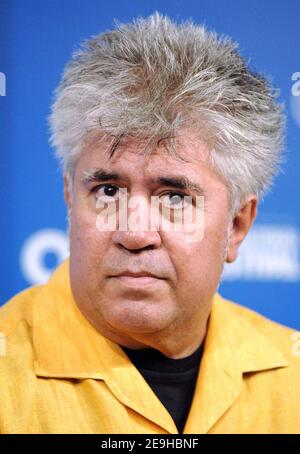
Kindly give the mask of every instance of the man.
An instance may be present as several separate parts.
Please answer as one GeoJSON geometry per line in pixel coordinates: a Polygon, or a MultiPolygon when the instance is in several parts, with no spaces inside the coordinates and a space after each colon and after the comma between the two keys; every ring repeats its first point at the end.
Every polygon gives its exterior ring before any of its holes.
{"type": "Polygon", "coordinates": [[[217,292],[224,264],[233,262],[256,216],[258,201],[270,185],[278,167],[282,145],[283,113],[272,89],[264,78],[250,71],[232,42],[189,22],[179,25],[157,13],[146,19],[142,18],[90,39],[73,57],[64,73],[51,114],[52,142],[63,165],[66,201],[69,215],[70,258],[58,267],[47,284],[33,287],[19,294],[1,309],[0,328],[6,339],[6,354],[1,356],[0,371],[1,402],[0,429],[1,433],[273,433],[298,433],[300,426],[299,359],[292,353],[292,331],[222,298],[217,292]]]}

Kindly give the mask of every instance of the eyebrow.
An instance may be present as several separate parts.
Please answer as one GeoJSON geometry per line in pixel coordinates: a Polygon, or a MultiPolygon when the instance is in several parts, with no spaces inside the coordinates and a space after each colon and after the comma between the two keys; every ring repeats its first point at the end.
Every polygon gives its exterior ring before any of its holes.
{"type": "Polygon", "coordinates": [[[192,181],[186,177],[184,176],[167,176],[163,177],[159,177],[151,180],[155,183],[158,183],[165,186],[172,187],[182,190],[194,192],[199,193],[197,194],[202,195],[206,192],[205,191],[203,187],[197,183],[192,181]]]}
{"type": "MultiPolygon", "coordinates": [[[[153,184],[158,184],[182,190],[194,192],[200,195],[204,195],[206,191],[205,191],[203,187],[197,183],[192,181],[185,176],[179,176],[167,175],[149,179],[149,182],[153,184]]],[[[121,176],[121,175],[115,172],[110,172],[103,169],[98,169],[94,171],[84,170],[81,180],[85,185],[91,182],[103,182],[112,180],[119,181],[125,180],[121,176]]]]}
{"type": "Polygon", "coordinates": [[[113,172],[109,172],[103,169],[98,169],[94,171],[85,170],[82,172],[83,174],[81,178],[81,183],[82,181],[85,185],[91,182],[96,182],[114,180],[121,180],[121,176],[117,173],[113,172]]]}

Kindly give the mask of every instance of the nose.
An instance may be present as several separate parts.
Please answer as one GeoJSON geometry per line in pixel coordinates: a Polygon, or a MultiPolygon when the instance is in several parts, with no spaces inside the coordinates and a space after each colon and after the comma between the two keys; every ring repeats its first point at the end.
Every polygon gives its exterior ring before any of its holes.
{"type": "Polygon", "coordinates": [[[160,233],[156,231],[129,231],[131,230],[123,231],[118,231],[118,230],[113,233],[113,242],[118,245],[128,250],[134,251],[144,249],[155,249],[159,247],[161,243],[160,233]]]}
{"type": "Polygon", "coordinates": [[[117,245],[127,249],[128,250],[136,251],[142,249],[157,249],[161,244],[161,237],[159,231],[159,223],[156,211],[152,209],[145,197],[137,197],[133,198],[130,198],[128,202],[127,215],[127,222],[124,223],[124,218],[121,223],[122,227],[120,230],[120,221],[117,230],[114,231],[112,237],[112,241],[117,245]]]}

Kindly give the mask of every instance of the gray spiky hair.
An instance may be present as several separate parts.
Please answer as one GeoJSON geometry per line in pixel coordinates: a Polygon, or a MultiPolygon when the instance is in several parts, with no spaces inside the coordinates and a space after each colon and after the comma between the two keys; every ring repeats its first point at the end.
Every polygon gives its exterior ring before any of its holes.
{"type": "Polygon", "coordinates": [[[279,168],[283,143],[284,118],[282,105],[276,101],[277,95],[265,77],[252,72],[238,52],[238,46],[227,37],[222,37],[190,21],[178,24],[156,12],[148,18],[139,18],[128,24],[116,24],[115,29],[100,34],[86,41],[67,64],[62,80],[56,91],[50,121],[52,133],[51,142],[56,149],[64,170],[72,174],[81,152],[83,141],[89,132],[98,131],[114,137],[111,152],[115,150],[122,138],[128,135],[136,137],[147,137],[150,144],[165,138],[169,144],[170,153],[176,151],[176,132],[188,126],[199,133],[209,146],[211,162],[227,184],[231,195],[231,208],[234,213],[246,194],[254,193],[263,196],[270,186],[279,168]]]}

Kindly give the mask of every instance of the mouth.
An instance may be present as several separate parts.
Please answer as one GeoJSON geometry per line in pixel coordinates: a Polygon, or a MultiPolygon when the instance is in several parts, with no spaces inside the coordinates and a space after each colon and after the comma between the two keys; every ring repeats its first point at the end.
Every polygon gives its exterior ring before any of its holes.
{"type": "Polygon", "coordinates": [[[133,273],[128,271],[114,276],[109,276],[117,283],[124,284],[124,285],[137,288],[138,287],[143,287],[149,285],[154,285],[161,282],[166,280],[162,278],[157,276],[150,273],[144,272],[133,273]]]}

